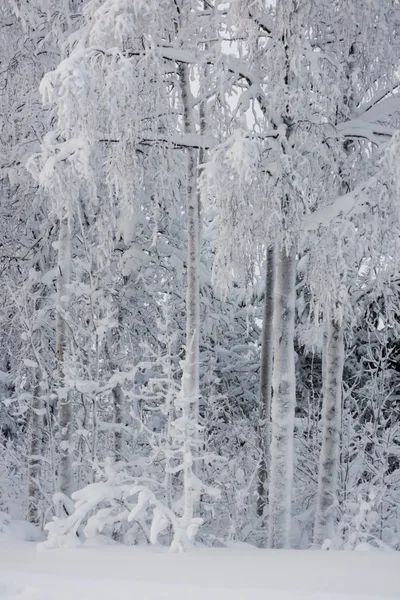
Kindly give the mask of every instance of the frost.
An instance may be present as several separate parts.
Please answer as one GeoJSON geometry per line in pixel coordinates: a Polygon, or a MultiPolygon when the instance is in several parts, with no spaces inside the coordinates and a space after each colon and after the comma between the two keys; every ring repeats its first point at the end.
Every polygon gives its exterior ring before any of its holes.
{"type": "Polygon", "coordinates": [[[39,366],[37,362],[29,359],[24,359],[24,365],[29,368],[37,368],[39,366]]]}

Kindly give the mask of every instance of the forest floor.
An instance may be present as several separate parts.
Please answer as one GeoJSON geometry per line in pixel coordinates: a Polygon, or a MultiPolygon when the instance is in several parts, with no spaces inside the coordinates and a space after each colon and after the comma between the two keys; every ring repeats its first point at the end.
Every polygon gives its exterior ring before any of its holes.
{"type": "Polygon", "coordinates": [[[260,550],[242,545],[226,549],[198,549],[186,554],[171,554],[160,548],[147,548],[112,546],[38,552],[34,542],[0,542],[0,600],[243,600],[400,600],[400,552],[357,552],[281,551],[260,550]]]}

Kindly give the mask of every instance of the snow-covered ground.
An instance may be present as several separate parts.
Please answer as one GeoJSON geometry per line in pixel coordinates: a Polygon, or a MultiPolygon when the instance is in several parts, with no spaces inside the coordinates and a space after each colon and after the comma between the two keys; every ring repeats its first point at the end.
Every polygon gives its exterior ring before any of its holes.
{"type": "Polygon", "coordinates": [[[157,548],[134,548],[115,546],[37,552],[35,542],[1,542],[0,547],[0,600],[243,600],[357,600],[400,599],[400,553],[378,552],[268,551],[239,546],[228,549],[197,549],[190,553],[174,555],[157,548]]]}

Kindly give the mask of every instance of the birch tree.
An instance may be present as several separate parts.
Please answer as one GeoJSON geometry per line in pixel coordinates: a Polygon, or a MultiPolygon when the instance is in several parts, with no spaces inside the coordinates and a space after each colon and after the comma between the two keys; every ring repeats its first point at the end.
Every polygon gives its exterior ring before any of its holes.
{"type": "Polygon", "coordinates": [[[271,246],[267,252],[266,279],[263,321],[261,343],[260,397],[260,418],[259,429],[261,453],[259,472],[258,502],[257,511],[259,516],[263,516],[264,511],[267,504],[268,496],[267,484],[269,469],[270,435],[270,426],[272,391],[273,349],[273,320],[275,263],[274,258],[274,250],[271,246]]]}
{"type": "Polygon", "coordinates": [[[321,545],[326,538],[334,538],[334,516],[335,502],[338,482],[339,466],[342,390],[344,355],[344,349],[343,330],[341,325],[332,319],[329,326],[326,349],[326,369],[323,394],[323,410],[322,414],[323,426],[323,435],[320,459],[316,514],[315,521],[314,539],[316,544],[321,545]]]}

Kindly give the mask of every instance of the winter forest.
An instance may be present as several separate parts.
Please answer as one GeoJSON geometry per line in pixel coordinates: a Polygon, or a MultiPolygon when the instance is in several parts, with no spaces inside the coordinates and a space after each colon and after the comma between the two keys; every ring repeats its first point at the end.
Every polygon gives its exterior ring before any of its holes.
{"type": "Polygon", "coordinates": [[[400,11],[399,0],[0,0],[0,538],[18,521],[46,550],[81,547],[91,542],[116,548],[157,545],[178,553],[199,547],[228,548],[234,544],[273,549],[400,550],[400,11]]]}

